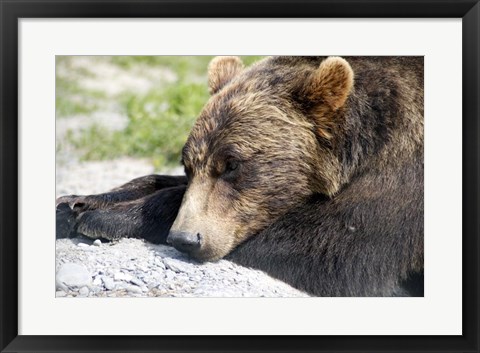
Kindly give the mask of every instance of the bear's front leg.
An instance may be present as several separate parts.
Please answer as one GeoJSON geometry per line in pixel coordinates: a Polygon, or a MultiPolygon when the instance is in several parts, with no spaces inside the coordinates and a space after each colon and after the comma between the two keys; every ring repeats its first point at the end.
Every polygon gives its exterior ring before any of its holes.
{"type": "MultiPolygon", "coordinates": [[[[187,181],[186,176],[173,176],[150,175],[138,178],[108,192],[95,195],[87,195],[83,196],[71,195],[59,197],[56,201],[56,238],[72,237],[77,235],[77,220],[79,216],[88,211],[101,210],[108,210],[117,205],[141,199],[158,191],[167,188],[186,185],[187,181]]],[[[129,207],[125,205],[121,207],[129,207]]]]}
{"type": "Polygon", "coordinates": [[[165,188],[145,197],[131,201],[119,203],[107,208],[92,210],[88,210],[79,214],[76,220],[75,232],[93,239],[102,238],[110,241],[125,237],[143,238],[150,242],[157,244],[161,243],[165,245],[168,233],[177,215],[186,187],[182,185],[174,187],[165,188]]]}

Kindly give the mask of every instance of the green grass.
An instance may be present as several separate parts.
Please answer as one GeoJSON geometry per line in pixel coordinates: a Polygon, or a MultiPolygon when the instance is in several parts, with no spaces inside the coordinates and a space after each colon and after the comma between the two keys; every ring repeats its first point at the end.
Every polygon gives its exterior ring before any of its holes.
{"type": "MultiPolygon", "coordinates": [[[[206,72],[208,64],[212,57],[202,56],[198,57],[136,56],[117,56],[109,58],[112,63],[128,71],[136,65],[160,66],[173,71],[178,78],[177,82],[162,85],[142,94],[135,92],[128,92],[119,97],[116,97],[119,109],[128,119],[125,129],[118,131],[109,131],[102,127],[97,125],[92,126],[79,134],[69,134],[67,138],[79,151],[83,160],[102,160],[125,156],[147,158],[151,160],[157,169],[178,165],[180,160],[181,149],[197,116],[208,99],[208,93],[206,72]]],[[[96,106],[87,104],[80,107],[69,99],[73,94],[80,94],[88,102],[93,95],[92,103],[101,98],[96,92],[83,92],[73,84],[66,90],[62,90],[59,96],[57,88],[57,110],[63,114],[93,111],[96,106]],[[70,97],[64,92],[73,93],[70,97]]],[[[261,57],[243,57],[244,64],[249,65],[261,57]]],[[[56,80],[61,87],[65,82],[56,80]]]]}
{"type": "Polygon", "coordinates": [[[121,131],[110,132],[98,126],[91,127],[78,137],[72,139],[75,146],[83,151],[82,158],[88,160],[109,159],[124,156],[151,158],[156,167],[178,165],[180,158],[180,152],[197,115],[208,98],[207,90],[203,85],[181,83],[160,91],[150,91],[145,96],[127,95],[123,97],[122,106],[128,118],[127,127],[121,131]]]}

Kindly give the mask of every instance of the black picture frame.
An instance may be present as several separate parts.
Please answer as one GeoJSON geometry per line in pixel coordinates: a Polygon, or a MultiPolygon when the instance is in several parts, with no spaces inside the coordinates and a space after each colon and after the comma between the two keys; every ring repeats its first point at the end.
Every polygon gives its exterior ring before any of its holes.
{"type": "Polygon", "coordinates": [[[1,168],[0,173],[0,249],[1,253],[0,270],[0,352],[181,352],[417,352],[479,352],[479,226],[478,209],[479,201],[478,184],[479,120],[480,6],[478,0],[325,0],[286,0],[280,1],[254,0],[175,0],[78,0],[74,1],[54,0],[0,0],[1,29],[0,50],[1,69],[0,104],[1,108],[0,131],[1,168]],[[294,17],[403,18],[462,18],[463,92],[463,186],[463,264],[463,295],[462,316],[463,334],[459,336],[30,336],[18,335],[18,144],[18,20],[22,18],[80,18],[132,17],[137,18],[205,17],[290,18],[294,17]]]}

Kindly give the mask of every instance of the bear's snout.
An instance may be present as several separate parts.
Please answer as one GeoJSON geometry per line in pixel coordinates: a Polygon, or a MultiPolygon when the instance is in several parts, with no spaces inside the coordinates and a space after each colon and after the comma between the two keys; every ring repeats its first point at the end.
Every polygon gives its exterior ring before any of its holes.
{"type": "Polygon", "coordinates": [[[176,249],[182,252],[189,254],[200,249],[202,244],[203,236],[199,233],[195,233],[174,231],[170,231],[170,232],[167,238],[167,243],[172,245],[176,249]]]}

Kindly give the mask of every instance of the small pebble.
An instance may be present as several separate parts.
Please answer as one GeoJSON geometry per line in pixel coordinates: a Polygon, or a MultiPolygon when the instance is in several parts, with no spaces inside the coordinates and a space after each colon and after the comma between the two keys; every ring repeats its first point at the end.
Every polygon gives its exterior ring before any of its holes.
{"type": "Polygon", "coordinates": [[[159,284],[158,282],[152,281],[151,282],[147,282],[147,288],[151,290],[151,289],[156,288],[159,284]]]}
{"type": "Polygon", "coordinates": [[[100,286],[93,286],[90,288],[92,292],[90,292],[96,294],[101,292],[104,289],[100,286]]]}
{"type": "Polygon", "coordinates": [[[169,281],[170,281],[174,279],[175,278],[175,274],[174,272],[170,270],[166,270],[165,272],[165,276],[168,282],[169,281]]]}
{"type": "Polygon", "coordinates": [[[116,281],[127,281],[127,282],[131,281],[133,277],[129,274],[123,273],[125,272],[116,272],[114,275],[115,282],[116,281]]]}
{"type": "Polygon", "coordinates": [[[120,282],[115,282],[115,289],[118,290],[123,290],[127,288],[128,284],[122,281],[118,281],[120,282]]]}
{"type": "Polygon", "coordinates": [[[102,280],[100,276],[96,276],[95,279],[94,279],[92,284],[96,286],[100,286],[102,284],[102,280]]]}
{"type": "Polygon", "coordinates": [[[134,277],[129,281],[135,285],[140,286],[146,285],[145,284],[145,283],[139,279],[134,277]]]}
{"type": "Polygon", "coordinates": [[[155,264],[160,268],[164,270],[166,269],[166,267],[164,263],[160,257],[156,257],[155,260],[155,264]]]}
{"type": "Polygon", "coordinates": [[[87,296],[89,294],[89,290],[88,287],[85,286],[81,288],[80,287],[79,294],[83,296],[87,296]]]}
{"type": "Polygon", "coordinates": [[[133,285],[127,285],[126,288],[127,291],[133,293],[141,294],[142,293],[142,289],[140,287],[133,285]]]}
{"type": "Polygon", "coordinates": [[[169,258],[165,258],[163,261],[166,267],[166,268],[178,273],[179,272],[188,272],[189,268],[188,269],[188,265],[181,261],[175,259],[169,258]]]}
{"type": "Polygon", "coordinates": [[[103,277],[102,280],[106,289],[108,290],[112,290],[115,289],[116,286],[113,279],[108,277],[103,277]]]}
{"type": "Polygon", "coordinates": [[[102,244],[102,243],[100,239],[96,239],[93,243],[93,245],[97,246],[101,246],[102,244]]]}

